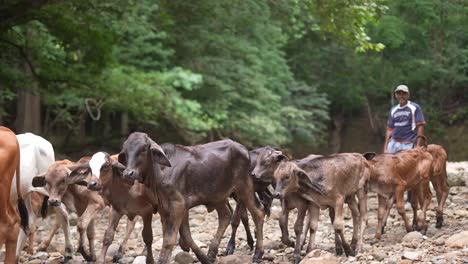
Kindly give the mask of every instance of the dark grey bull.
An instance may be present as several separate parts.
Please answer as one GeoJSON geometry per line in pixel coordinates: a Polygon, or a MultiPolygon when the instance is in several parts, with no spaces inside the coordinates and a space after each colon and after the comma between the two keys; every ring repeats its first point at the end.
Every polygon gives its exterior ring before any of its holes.
{"type": "Polygon", "coordinates": [[[158,263],[168,263],[171,252],[177,240],[177,233],[180,227],[181,238],[194,252],[199,260],[203,263],[212,263],[216,258],[220,241],[230,221],[232,214],[227,201],[233,192],[246,206],[253,217],[256,228],[256,247],[253,262],[260,262],[263,254],[263,224],[264,212],[255,197],[253,181],[249,175],[249,156],[245,147],[231,140],[223,140],[196,146],[186,147],[177,145],[165,144],[164,149],[156,143],[144,133],[135,132],[128,137],[119,156],[119,162],[126,166],[122,176],[131,179],[135,179],[145,184],[148,189],[153,193],[161,218],[163,229],[163,243],[160,253],[158,263]],[[189,228],[188,209],[200,205],[205,205],[209,211],[217,209],[219,218],[219,225],[215,236],[209,248],[208,256],[203,253],[193,241],[189,228]]]}

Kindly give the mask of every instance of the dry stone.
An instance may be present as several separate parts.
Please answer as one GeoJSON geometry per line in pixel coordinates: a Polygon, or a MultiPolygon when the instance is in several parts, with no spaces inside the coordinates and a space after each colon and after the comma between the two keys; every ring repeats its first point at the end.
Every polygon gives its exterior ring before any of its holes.
{"type": "Polygon", "coordinates": [[[449,238],[447,240],[445,243],[446,246],[451,247],[458,248],[462,248],[466,246],[468,246],[468,231],[463,231],[463,232],[453,235],[449,238]]]}
{"type": "Polygon", "coordinates": [[[336,264],[340,263],[339,259],[333,254],[329,252],[320,249],[316,249],[312,251],[299,263],[302,264],[336,264]]]}

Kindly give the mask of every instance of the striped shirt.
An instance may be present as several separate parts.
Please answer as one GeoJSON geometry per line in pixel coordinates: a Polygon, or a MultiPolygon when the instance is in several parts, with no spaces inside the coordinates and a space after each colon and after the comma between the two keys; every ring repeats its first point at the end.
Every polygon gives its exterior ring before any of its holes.
{"type": "Polygon", "coordinates": [[[390,111],[387,125],[387,129],[392,131],[391,135],[394,140],[400,142],[414,142],[417,135],[416,126],[420,124],[425,124],[424,116],[421,109],[419,105],[413,102],[409,101],[406,105],[402,106],[398,105],[394,106],[390,111]]]}

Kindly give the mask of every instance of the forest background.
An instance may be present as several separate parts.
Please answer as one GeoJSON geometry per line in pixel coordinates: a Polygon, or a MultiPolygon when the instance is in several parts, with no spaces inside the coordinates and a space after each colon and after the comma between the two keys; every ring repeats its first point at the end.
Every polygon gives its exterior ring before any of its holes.
{"type": "Polygon", "coordinates": [[[468,7],[466,0],[239,0],[101,0],[7,0],[0,3],[0,124],[10,127],[18,133],[33,132],[51,140],[59,157],[78,158],[98,150],[116,153],[130,131],[145,131],[156,141],[192,145],[229,137],[251,148],[267,145],[282,147],[298,158],[311,153],[321,153],[382,151],[388,110],[395,102],[392,96],[395,86],[403,83],[409,86],[412,100],[421,105],[427,122],[426,131],[430,143],[440,144],[448,150],[450,160],[462,160],[468,157],[468,7]]]}

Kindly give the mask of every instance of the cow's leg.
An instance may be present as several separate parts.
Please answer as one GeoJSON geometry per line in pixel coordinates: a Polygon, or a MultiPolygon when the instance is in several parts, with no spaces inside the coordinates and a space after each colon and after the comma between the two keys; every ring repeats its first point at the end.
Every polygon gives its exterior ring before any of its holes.
{"type": "Polygon", "coordinates": [[[335,205],[335,214],[334,226],[335,232],[337,232],[340,236],[344,251],[346,255],[346,256],[355,255],[355,252],[351,249],[350,245],[346,242],[344,234],[344,215],[343,211],[344,207],[344,199],[346,198],[341,196],[336,198],[335,205]]]}
{"type": "Polygon", "coordinates": [[[384,203],[384,209],[382,219],[382,223],[381,232],[384,233],[385,228],[388,217],[392,207],[395,202],[395,196],[393,193],[384,203]]]}
{"type": "MultiPolygon", "coordinates": [[[[51,230],[50,230],[46,240],[41,243],[39,247],[39,251],[46,251],[50,244],[52,239],[61,225],[61,220],[60,222],[57,218],[60,216],[56,215],[56,218],[55,223],[51,230]]],[[[68,228],[67,229],[68,231],[68,228]]],[[[71,254],[71,251],[70,252],[71,254]]]]}
{"type": "Polygon", "coordinates": [[[260,204],[256,202],[256,198],[255,196],[253,187],[251,182],[248,182],[246,186],[238,189],[238,196],[240,199],[246,206],[252,216],[255,224],[256,229],[256,247],[253,259],[253,263],[261,262],[264,251],[263,242],[263,229],[264,217],[265,213],[262,209],[260,204]]]}
{"type": "MultiPolygon", "coordinates": [[[[340,236],[339,235],[336,231],[334,231],[335,241],[335,250],[337,255],[342,255],[343,253],[343,247],[340,236]]],[[[329,212],[329,216],[332,225],[334,224],[335,216],[335,209],[331,207],[328,208],[329,212]]]]}
{"type": "MultiPolygon", "coordinates": [[[[421,202],[421,205],[423,202],[421,195],[422,195],[418,187],[414,187],[416,188],[411,189],[411,194],[410,201],[413,212],[413,217],[412,226],[413,230],[416,230],[417,226],[418,216],[417,210],[418,212],[418,202],[421,202]]],[[[421,206],[422,209],[422,205],[421,206]]]]}
{"type": "Polygon", "coordinates": [[[304,222],[306,211],[304,206],[298,206],[298,210],[297,217],[294,227],[295,234],[296,236],[296,240],[294,252],[294,262],[295,264],[299,264],[299,263],[301,259],[301,254],[300,256],[302,246],[300,242],[301,240],[304,222]]]}
{"type": "Polygon", "coordinates": [[[183,240],[192,250],[197,257],[198,260],[203,264],[210,264],[211,262],[207,255],[203,253],[203,252],[194,241],[191,235],[189,221],[188,216],[188,212],[184,217],[183,221],[181,224],[180,228],[181,240],[183,240]]]}
{"type": "MultiPolygon", "coordinates": [[[[294,247],[296,247],[296,244],[299,243],[300,247],[301,250],[305,242],[307,234],[308,233],[310,224],[309,225],[310,220],[309,217],[306,217],[308,208],[308,204],[305,202],[299,202],[298,204],[297,202],[297,207],[298,211],[303,211],[304,213],[304,219],[301,232],[300,240],[299,241],[299,237],[296,236],[296,242],[294,247]]],[[[296,226],[296,221],[295,224],[296,226]]]]}
{"type": "Polygon", "coordinates": [[[36,212],[39,210],[35,210],[35,202],[33,205],[33,199],[32,195],[35,195],[31,192],[26,194],[24,199],[27,211],[28,211],[28,223],[29,233],[27,236],[22,228],[20,228],[16,246],[16,255],[18,258],[23,250],[27,237],[29,241],[28,246],[28,253],[32,255],[33,254],[34,240],[35,233],[37,221],[38,218],[36,212]]]}
{"type": "Polygon", "coordinates": [[[131,220],[128,218],[127,217],[126,230],[125,236],[120,246],[116,255],[114,256],[113,261],[116,262],[122,258],[124,253],[127,249],[127,243],[130,236],[134,229],[136,223],[139,217],[137,216],[132,220],[131,220]]]}
{"type": "Polygon", "coordinates": [[[254,246],[254,240],[251,233],[249,223],[249,219],[248,215],[247,210],[244,205],[243,207],[242,205],[241,216],[241,220],[245,230],[246,234],[247,242],[251,250],[253,250],[254,246]]]}
{"type": "Polygon", "coordinates": [[[122,216],[123,215],[111,207],[111,209],[109,213],[109,223],[104,235],[102,248],[98,258],[96,262],[101,264],[105,263],[105,259],[108,248],[111,244],[113,240],[115,232],[115,231],[122,216]]]}
{"type": "MultiPolygon", "coordinates": [[[[353,215],[353,241],[354,239],[354,231],[355,229],[359,229],[359,235],[357,247],[352,249],[357,253],[362,251],[363,245],[364,234],[366,229],[367,221],[367,191],[364,189],[360,189],[357,194],[358,194],[359,204],[359,212],[357,212],[353,210],[354,214],[353,215]],[[355,219],[357,213],[359,213],[359,216],[360,224],[357,226],[354,225],[354,217],[355,219]]],[[[351,246],[353,247],[353,243],[351,246]]]]}
{"type": "MultiPolygon", "coordinates": [[[[315,235],[317,230],[318,222],[320,214],[320,209],[317,205],[313,203],[309,203],[309,208],[307,213],[310,220],[310,236],[309,243],[307,248],[307,252],[313,251],[311,250],[315,248],[315,235]]],[[[340,247],[341,249],[341,245],[340,243],[340,247]]]]}
{"type": "MultiPolygon", "coordinates": [[[[352,214],[353,224],[353,232],[351,244],[352,251],[356,251],[356,245],[358,244],[359,232],[359,228],[360,224],[359,221],[362,215],[360,213],[357,202],[354,195],[353,195],[348,198],[348,206],[350,209],[352,214]]],[[[359,199],[359,206],[360,206],[362,202],[360,198],[359,199]]]]}
{"type": "Polygon", "coordinates": [[[87,234],[89,245],[89,253],[92,259],[96,260],[95,246],[94,242],[95,236],[94,219],[92,219],[89,224],[87,230],[87,234]]]}
{"type": "Polygon", "coordinates": [[[418,218],[416,227],[418,231],[422,231],[423,234],[427,234],[426,233],[428,226],[426,219],[426,215],[427,209],[430,203],[432,198],[432,194],[429,187],[429,183],[427,182],[421,182],[419,188],[419,197],[420,201],[424,201],[423,202],[421,210],[421,214],[418,218]]]}
{"type": "Polygon", "coordinates": [[[208,252],[208,256],[213,263],[214,261],[215,263],[218,252],[220,242],[224,234],[226,229],[229,225],[230,220],[232,215],[232,211],[231,211],[229,206],[228,201],[226,201],[216,206],[216,208],[218,215],[218,228],[215,236],[211,242],[208,252]]]}
{"type": "Polygon", "coordinates": [[[281,200],[282,209],[281,213],[279,217],[279,224],[282,236],[281,237],[281,242],[290,247],[294,247],[295,243],[291,240],[289,236],[288,225],[289,209],[288,202],[285,198],[281,200]]]}
{"type": "MultiPolygon", "coordinates": [[[[64,204],[62,203],[61,202],[60,206],[53,207],[56,214],[56,226],[58,223],[62,227],[65,239],[65,253],[64,257],[65,261],[68,260],[72,258],[73,248],[71,240],[70,230],[69,223],[69,216],[66,208],[64,204]]],[[[49,233],[49,235],[48,244],[43,244],[45,245],[40,246],[40,248],[47,248],[56,232],[56,229],[54,233],[49,233]]]]}
{"type": "Polygon", "coordinates": [[[243,206],[242,202],[238,201],[237,202],[236,207],[233,215],[231,221],[231,228],[232,230],[230,239],[226,248],[225,255],[229,255],[233,254],[235,247],[236,239],[236,235],[237,229],[240,223],[243,212],[241,211],[246,211],[245,207],[243,206]]]}
{"type": "Polygon", "coordinates": [[[431,181],[435,187],[438,204],[438,205],[436,213],[436,228],[441,228],[443,224],[443,212],[446,200],[449,193],[449,188],[446,179],[446,170],[444,165],[444,167],[441,175],[438,175],[434,177],[438,177],[432,181],[431,179],[431,181]]]}
{"type": "Polygon", "coordinates": [[[142,236],[144,241],[146,250],[147,251],[146,260],[146,264],[150,264],[154,263],[154,259],[152,251],[153,234],[152,231],[152,212],[150,212],[142,216],[143,224],[142,236]]]}
{"type": "Polygon", "coordinates": [[[305,218],[301,239],[300,244],[301,242],[301,248],[305,245],[308,233],[309,233],[310,230],[310,233],[315,232],[314,230],[313,232],[310,224],[311,222],[311,213],[309,209],[308,208],[308,203],[307,206],[307,210],[305,218]]]}
{"type": "Polygon", "coordinates": [[[79,218],[77,226],[79,234],[80,234],[79,242],[79,246],[77,252],[81,253],[81,254],[86,261],[95,261],[95,255],[91,255],[87,252],[86,251],[84,246],[85,234],[91,221],[93,220],[98,211],[102,209],[102,206],[98,204],[89,204],[84,212],[79,218]]]}
{"type": "Polygon", "coordinates": [[[174,246],[176,245],[177,239],[177,234],[185,214],[189,214],[185,208],[185,204],[176,200],[172,200],[171,203],[170,208],[164,211],[160,211],[161,220],[163,229],[163,244],[159,255],[158,264],[164,264],[169,263],[169,259],[174,246]]]}
{"type": "Polygon", "coordinates": [[[404,198],[404,192],[406,188],[405,187],[400,185],[401,186],[397,186],[395,193],[396,204],[398,212],[402,218],[404,222],[407,233],[413,231],[412,226],[409,222],[408,218],[407,218],[405,209],[404,204],[405,203],[404,198]]]}

